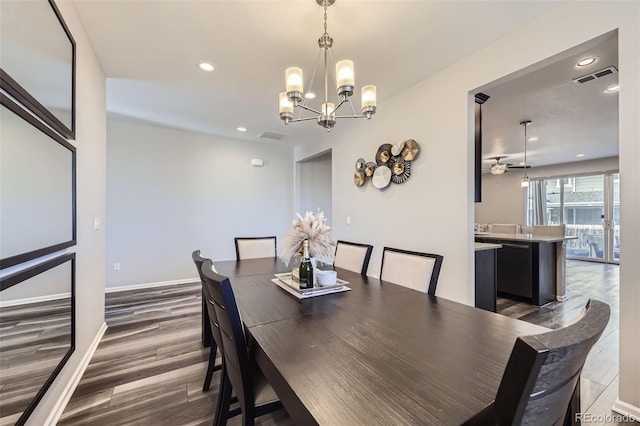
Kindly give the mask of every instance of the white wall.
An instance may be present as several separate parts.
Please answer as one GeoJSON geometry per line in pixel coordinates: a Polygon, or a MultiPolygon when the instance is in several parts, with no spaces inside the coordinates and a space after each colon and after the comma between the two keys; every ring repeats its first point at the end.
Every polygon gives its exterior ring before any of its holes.
{"type": "MultiPolygon", "coordinates": [[[[525,200],[526,191],[519,185],[523,170],[515,169],[498,176],[488,173],[482,174],[482,203],[475,203],[475,223],[511,223],[522,224],[526,223],[525,200]]],[[[603,159],[575,162],[550,166],[530,168],[527,173],[530,178],[544,178],[591,173],[601,173],[607,171],[613,171],[619,169],[618,157],[612,157],[603,159]]]]}
{"type": "Polygon", "coordinates": [[[108,122],[107,235],[107,286],[110,290],[118,287],[197,278],[191,255],[193,250],[200,249],[204,256],[220,260],[235,259],[234,236],[275,236],[280,240],[290,225],[293,202],[292,149],[274,144],[260,144],[112,119],[108,122]],[[264,167],[251,167],[252,158],[264,159],[264,167]],[[120,271],[113,271],[113,263],[120,263],[120,271]]]}
{"type": "Polygon", "coordinates": [[[318,209],[323,212],[328,224],[333,227],[332,216],[332,167],[331,169],[332,156],[331,152],[329,152],[313,158],[299,162],[299,177],[300,181],[299,186],[300,190],[299,203],[297,210],[302,216],[307,211],[317,212],[318,209]]]}
{"type": "Polygon", "coordinates": [[[77,246],[69,251],[76,251],[76,350],[28,420],[27,425],[45,425],[52,415],[60,414],[71,391],[70,385],[78,378],[92,344],[101,331],[104,324],[104,303],[106,243],[104,229],[94,230],[94,218],[99,217],[104,223],[105,213],[106,160],[106,88],[104,75],[72,2],[56,2],[76,42],[76,140],[71,142],[77,149],[77,246]]]}
{"type": "Polygon", "coordinates": [[[640,37],[638,33],[640,13],[638,2],[571,2],[446,68],[436,75],[420,82],[407,91],[388,98],[380,91],[379,113],[370,122],[338,123],[345,130],[332,132],[318,147],[301,147],[294,152],[297,160],[329,148],[333,149],[333,172],[335,237],[371,243],[375,245],[369,272],[378,275],[383,245],[435,252],[445,256],[437,294],[468,304],[473,303],[473,155],[473,104],[470,92],[480,88],[484,90],[497,80],[615,29],[619,27],[620,103],[620,155],[622,222],[626,224],[621,246],[620,287],[621,291],[620,346],[620,400],[640,408],[640,359],[637,355],[640,347],[640,312],[637,308],[640,303],[640,220],[640,151],[639,66],[640,37]],[[370,187],[357,188],[352,184],[353,166],[358,157],[372,158],[378,145],[410,137],[416,139],[424,150],[413,166],[411,179],[402,185],[396,185],[385,191],[378,191],[370,187]],[[343,225],[339,217],[352,216],[352,225],[343,225]],[[457,165],[456,173],[451,171],[451,162],[457,165]]]}

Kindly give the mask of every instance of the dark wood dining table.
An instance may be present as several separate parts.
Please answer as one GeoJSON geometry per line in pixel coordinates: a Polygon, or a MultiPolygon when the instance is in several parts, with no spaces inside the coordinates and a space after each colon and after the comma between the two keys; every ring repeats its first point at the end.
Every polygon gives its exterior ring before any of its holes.
{"type": "Polygon", "coordinates": [[[516,337],[549,331],[542,327],[375,279],[337,268],[338,277],[349,282],[350,291],[299,300],[272,283],[273,274],[291,269],[275,259],[253,259],[253,260],[213,262],[218,273],[229,276],[255,359],[297,425],[412,425],[461,424],[492,403],[516,337]]]}

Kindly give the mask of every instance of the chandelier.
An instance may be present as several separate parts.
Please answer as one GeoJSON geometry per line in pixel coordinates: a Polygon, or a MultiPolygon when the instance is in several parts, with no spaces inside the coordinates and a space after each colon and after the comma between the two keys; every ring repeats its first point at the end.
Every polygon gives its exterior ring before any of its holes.
{"type": "Polygon", "coordinates": [[[336,71],[337,103],[329,102],[329,58],[333,41],[327,32],[327,8],[335,2],[335,0],[316,0],[317,4],[324,8],[324,33],[318,40],[320,50],[318,60],[308,87],[305,92],[303,85],[303,73],[301,68],[295,67],[287,68],[285,72],[286,91],[279,94],[279,111],[280,117],[287,125],[292,122],[314,120],[328,131],[334,126],[338,118],[370,118],[376,112],[377,100],[376,86],[370,85],[361,88],[361,114],[357,114],[350,100],[355,88],[353,62],[349,60],[338,61],[335,66],[336,71]],[[314,98],[313,85],[321,54],[323,58],[324,84],[324,100],[319,109],[310,106],[309,101],[314,98]],[[336,115],[337,110],[346,103],[351,106],[352,115],[336,115]],[[304,110],[315,115],[309,116],[303,116],[304,110]],[[294,110],[299,112],[294,118],[294,110]]]}

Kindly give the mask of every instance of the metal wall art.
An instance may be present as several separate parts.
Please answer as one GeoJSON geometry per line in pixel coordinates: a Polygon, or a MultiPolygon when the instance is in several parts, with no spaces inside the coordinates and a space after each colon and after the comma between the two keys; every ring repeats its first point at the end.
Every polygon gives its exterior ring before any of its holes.
{"type": "Polygon", "coordinates": [[[380,145],[375,155],[375,162],[367,162],[362,158],[358,159],[355,165],[354,184],[359,187],[364,185],[368,180],[376,188],[381,189],[385,188],[391,183],[401,184],[407,181],[411,175],[412,163],[418,155],[420,150],[417,142],[413,139],[408,139],[397,144],[390,144],[388,143],[380,145]]]}

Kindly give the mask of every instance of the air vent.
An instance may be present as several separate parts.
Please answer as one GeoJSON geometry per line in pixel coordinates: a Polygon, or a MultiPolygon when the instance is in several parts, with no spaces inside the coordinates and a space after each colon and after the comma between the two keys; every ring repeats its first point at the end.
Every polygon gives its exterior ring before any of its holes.
{"type": "Polygon", "coordinates": [[[265,131],[258,137],[261,138],[276,140],[280,140],[288,136],[285,134],[279,133],[277,132],[265,131]]]}
{"type": "Polygon", "coordinates": [[[613,66],[606,68],[584,76],[572,80],[574,84],[580,85],[593,80],[609,75],[618,73],[618,70],[613,66]]]}

